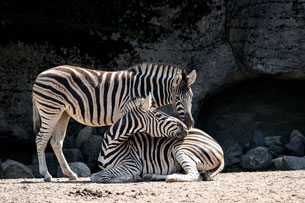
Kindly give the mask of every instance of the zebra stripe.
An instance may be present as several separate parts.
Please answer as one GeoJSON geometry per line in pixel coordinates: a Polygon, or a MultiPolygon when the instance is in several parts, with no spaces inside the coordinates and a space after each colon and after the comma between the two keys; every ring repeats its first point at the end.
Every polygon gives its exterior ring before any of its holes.
{"type": "MultiPolygon", "coordinates": [[[[131,101],[125,109],[124,115],[121,119],[111,126],[109,130],[105,134],[98,160],[101,171],[92,175],[90,179],[94,182],[123,182],[129,180],[152,179],[165,179],[170,182],[177,181],[198,181],[202,179],[201,175],[199,171],[207,173],[207,180],[218,174],[224,168],[224,162],[223,151],[220,145],[209,135],[198,129],[192,128],[188,130],[188,135],[183,138],[172,137],[169,124],[165,125],[158,123],[160,118],[165,119],[171,117],[159,111],[153,110],[144,114],[138,114],[136,106],[138,104],[131,101]],[[137,127],[137,123],[149,115],[150,121],[146,120],[145,124],[148,129],[144,131],[139,131],[137,127]],[[183,171],[187,174],[172,174],[183,171]]],[[[179,122],[174,123],[177,130],[179,122]]]]}

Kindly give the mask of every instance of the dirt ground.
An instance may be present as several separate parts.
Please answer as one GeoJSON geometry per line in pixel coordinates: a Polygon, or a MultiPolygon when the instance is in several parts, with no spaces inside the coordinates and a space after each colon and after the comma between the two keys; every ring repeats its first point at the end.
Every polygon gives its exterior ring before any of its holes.
{"type": "Polygon", "coordinates": [[[184,183],[148,182],[117,184],[104,184],[90,183],[88,178],[81,178],[77,181],[70,181],[66,178],[54,179],[52,183],[44,183],[42,179],[14,179],[0,180],[0,202],[52,202],[56,203],[73,202],[252,202],[305,202],[305,170],[297,171],[256,172],[222,173],[215,177],[213,181],[204,182],[184,183]]]}

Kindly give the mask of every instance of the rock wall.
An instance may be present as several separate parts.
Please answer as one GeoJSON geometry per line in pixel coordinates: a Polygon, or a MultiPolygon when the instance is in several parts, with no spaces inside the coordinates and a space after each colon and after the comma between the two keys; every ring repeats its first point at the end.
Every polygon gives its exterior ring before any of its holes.
{"type": "MultiPolygon", "coordinates": [[[[197,69],[198,77],[193,89],[195,97],[193,107],[194,116],[197,117],[202,105],[206,99],[212,97],[221,91],[240,81],[264,76],[283,79],[305,79],[305,2],[298,0],[280,0],[276,1],[260,0],[231,1],[219,0],[197,1],[175,0],[149,2],[145,0],[139,1],[134,0],[105,2],[99,1],[52,1],[37,1],[31,0],[23,3],[13,1],[1,1],[0,12],[1,21],[0,32],[4,34],[0,41],[0,136],[0,147],[10,147],[18,143],[28,149],[35,150],[32,128],[31,89],[35,77],[42,71],[57,65],[68,64],[103,70],[120,70],[141,62],[158,62],[185,66],[188,70],[197,69]]],[[[205,126],[199,122],[198,126],[205,126]]]]}

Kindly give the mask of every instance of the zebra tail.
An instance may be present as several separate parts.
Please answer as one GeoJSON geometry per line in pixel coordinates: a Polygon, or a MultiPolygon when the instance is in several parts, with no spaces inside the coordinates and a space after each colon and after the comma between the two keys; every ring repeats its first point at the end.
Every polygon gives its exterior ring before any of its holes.
{"type": "Polygon", "coordinates": [[[215,170],[211,172],[210,177],[211,178],[215,176],[219,173],[224,169],[225,161],[224,163],[224,158],[223,158],[218,168],[215,170]]]}
{"type": "Polygon", "coordinates": [[[37,135],[39,131],[41,124],[41,118],[38,111],[36,104],[36,103],[33,99],[33,127],[35,135],[37,135]]]}

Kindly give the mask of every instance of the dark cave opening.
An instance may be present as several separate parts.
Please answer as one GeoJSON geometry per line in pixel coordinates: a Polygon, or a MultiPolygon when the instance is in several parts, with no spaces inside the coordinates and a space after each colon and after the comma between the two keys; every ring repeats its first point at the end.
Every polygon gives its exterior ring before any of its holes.
{"type": "Polygon", "coordinates": [[[234,85],[214,95],[202,102],[200,112],[197,119],[196,126],[210,134],[221,144],[226,140],[233,140],[245,144],[251,140],[255,131],[260,130],[264,136],[289,136],[292,131],[296,129],[305,134],[305,80],[281,80],[269,78],[260,78],[258,79],[250,79],[234,85]]]}

